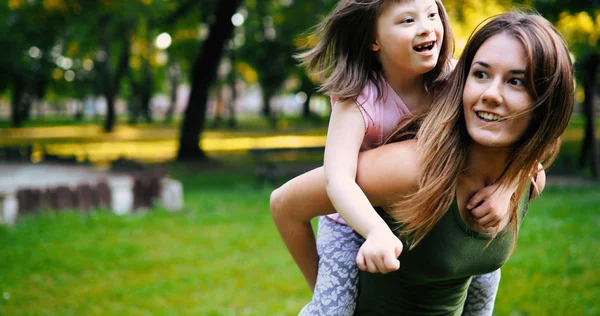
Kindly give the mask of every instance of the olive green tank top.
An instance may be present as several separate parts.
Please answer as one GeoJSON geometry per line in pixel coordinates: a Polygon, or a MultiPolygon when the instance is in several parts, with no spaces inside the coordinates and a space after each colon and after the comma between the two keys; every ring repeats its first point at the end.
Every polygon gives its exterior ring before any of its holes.
{"type": "MultiPolygon", "coordinates": [[[[514,238],[514,230],[510,224],[491,241],[492,235],[471,230],[462,220],[455,200],[450,208],[429,233],[410,251],[403,240],[405,247],[399,258],[401,266],[399,270],[388,274],[374,274],[362,271],[359,275],[359,292],[357,302],[356,315],[461,315],[471,276],[489,273],[498,269],[507,261],[510,255],[514,238]]],[[[379,209],[380,214],[395,233],[399,232],[401,224],[379,209]]],[[[518,215],[520,224],[526,213],[530,194],[520,200],[518,215]]]]}

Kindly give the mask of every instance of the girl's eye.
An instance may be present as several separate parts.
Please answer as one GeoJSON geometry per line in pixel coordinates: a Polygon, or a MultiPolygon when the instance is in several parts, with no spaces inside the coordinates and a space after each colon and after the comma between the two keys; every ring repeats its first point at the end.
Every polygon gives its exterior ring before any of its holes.
{"type": "Polygon", "coordinates": [[[434,18],[439,14],[437,12],[433,12],[429,14],[429,18],[434,18]]]}
{"type": "Polygon", "coordinates": [[[478,71],[478,70],[473,72],[473,76],[478,79],[486,79],[488,77],[486,73],[482,71],[478,71]]]}
{"type": "Polygon", "coordinates": [[[414,21],[414,19],[412,18],[408,18],[403,20],[402,19],[401,23],[413,23],[414,21]]]}
{"type": "Polygon", "coordinates": [[[509,84],[514,85],[518,87],[521,87],[525,85],[524,80],[519,78],[512,78],[509,80],[509,84]]]}

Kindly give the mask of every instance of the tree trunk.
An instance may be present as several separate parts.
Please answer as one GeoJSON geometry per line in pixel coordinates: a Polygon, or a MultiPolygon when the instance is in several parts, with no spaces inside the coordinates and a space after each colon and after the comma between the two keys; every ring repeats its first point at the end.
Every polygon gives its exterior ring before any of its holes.
{"type": "Polygon", "coordinates": [[[177,64],[173,64],[169,69],[169,75],[171,87],[170,104],[165,114],[164,123],[170,123],[172,120],[175,111],[177,98],[178,89],[180,77],[180,72],[179,68],[177,64]]]}
{"type": "Polygon", "coordinates": [[[305,75],[301,77],[301,85],[299,90],[305,93],[307,97],[305,101],[304,101],[302,114],[303,118],[310,118],[314,115],[313,114],[310,109],[310,99],[316,87],[314,83],[305,75]]]}
{"type": "Polygon", "coordinates": [[[236,115],[235,102],[237,98],[236,87],[236,79],[235,60],[236,56],[235,55],[235,48],[230,49],[230,57],[231,69],[227,79],[231,88],[231,97],[228,103],[229,116],[228,123],[229,128],[233,129],[237,127],[236,115]]]}
{"type": "Polygon", "coordinates": [[[13,82],[12,97],[12,114],[11,112],[12,119],[12,123],[13,127],[21,127],[23,122],[23,118],[22,103],[25,93],[26,83],[23,79],[19,78],[14,78],[13,82]]]}
{"type": "Polygon", "coordinates": [[[132,124],[137,124],[139,116],[140,110],[140,101],[139,103],[140,97],[140,86],[135,80],[134,76],[130,71],[129,82],[131,91],[129,92],[131,93],[129,101],[127,108],[128,108],[128,123],[134,125],[132,124]]]}
{"type": "Polygon", "coordinates": [[[104,95],[106,99],[107,111],[105,120],[104,129],[106,133],[112,132],[112,131],[114,127],[115,115],[115,111],[114,104],[115,98],[114,93],[105,91],[104,95]]]}
{"type": "Polygon", "coordinates": [[[42,105],[48,83],[48,79],[41,79],[36,82],[35,91],[34,101],[32,103],[32,107],[35,108],[36,114],[36,118],[42,118],[43,116],[42,109],[42,105]]]}
{"type": "Polygon", "coordinates": [[[310,102],[311,94],[309,94],[305,91],[304,91],[307,95],[306,99],[303,104],[303,109],[302,114],[303,118],[312,118],[313,116],[313,114],[310,109],[310,102]]]}
{"type": "Polygon", "coordinates": [[[129,46],[129,31],[132,25],[125,25],[122,27],[124,31],[121,38],[121,52],[116,70],[113,77],[110,65],[110,46],[108,36],[105,31],[102,35],[103,48],[107,55],[107,59],[104,63],[103,72],[104,82],[103,93],[106,99],[107,105],[107,113],[104,128],[105,132],[112,132],[116,118],[114,106],[116,97],[120,89],[121,80],[128,70],[130,53],[129,46]]]}
{"type": "Polygon", "coordinates": [[[272,128],[276,129],[277,125],[277,116],[278,114],[274,112],[271,105],[271,101],[275,93],[275,90],[268,88],[263,87],[263,108],[262,113],[263,117],[267,120],[272,128]]]}
{"type": "Polygon", "coordinates": [[[584,114],[586,118],[586,123],[583,144],[580,156],[580,166],[584,167],[589,160],[592,173],[592,177],[597,179],[600,174],[600,157],[598,147],[598,142],[596,138],[596,121],[595,114],[596,91],[597,81],[596,81],[599,62],[600,62],[600,55],[592,53],[583,63],[583,82],[585,99],[583,104],[584,110],[584,114]]]}
{"type": "Polygon", "coordinates": [[[200,134],[204,127],[206,116],[206,110],[208,98],[209,85],[215,80],[218,65],[223,53],[224,45],[228,39],[232,36],[234,28],[231,22],[231,17],[235,12],[240,4],[241,0],[222,0],[218,2],[215,21],[210,27],[208,37],[203,45],[201,53],[198,56],[192,69],[191,80],[192,88],[181,127],[180,136],[180,141],[177,160],[200,159],[205,159],[206,155],[199,146],[200,140],[200,134]]]}
{"type": "Polygon", "coordinates": [[[236,114],[235,103],[237,96],[236,89],[235,84],[236,86],[235,78],[232,78],[230,83],[231,85],[231,97],[228,103],[229,116],[228,123],[228,127],[233,129],[237,127],[236,114]]]}
{"type": "Polygon", "coordinates": [[[145,59],[143,70],[142,78],[142,83],[140,91],[141,92],[140,99],[141,103],[140,104],[143,117],[147,124],[153,122],[151,110],[150,106],[150,102],[152,97],[152,90],[153,80],[150,66],[149,62],[145,59]]]}

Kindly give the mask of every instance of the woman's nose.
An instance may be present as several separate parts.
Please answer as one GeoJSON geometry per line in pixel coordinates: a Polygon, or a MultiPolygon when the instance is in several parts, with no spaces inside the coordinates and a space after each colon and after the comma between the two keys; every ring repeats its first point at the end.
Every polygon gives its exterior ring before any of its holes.
{"type": "Polygon", "coordinates": [[[495,106],[502,104],[503,100],[502,94],[501,91],[500,83],[493,81],[484,92],[482,96],[482,101],[486,104],[490,105],[495,106]]]}

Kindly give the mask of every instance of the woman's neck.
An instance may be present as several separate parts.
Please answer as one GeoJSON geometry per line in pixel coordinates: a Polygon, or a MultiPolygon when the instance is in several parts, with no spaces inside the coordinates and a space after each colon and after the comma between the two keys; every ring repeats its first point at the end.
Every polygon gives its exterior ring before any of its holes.
{"type": "Polygon", "coordinates": [[[466,169],[462,175],[485,186],[495,183],[500,177],[505,170],[508,160],[509,152],[507,148],[494,148],[484,147],[477,144],[472,144],[467,159],[466,169]]]}
{"type": "Polygon", "coordinates": [[[409,76],[411,75],[402,74],[398,72],[384,72],[384,76],[390,86],[403,101],[411,112],[426,108],[431,102],[431,97],[427,92],[425,88],[424,78],[423,75],[409,76]]]}

